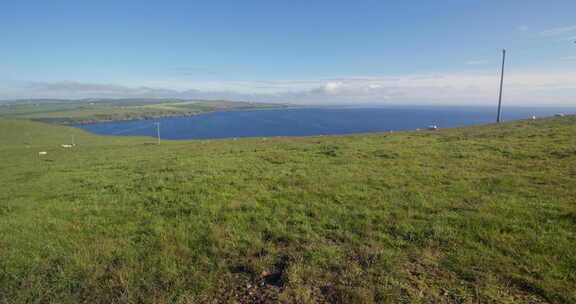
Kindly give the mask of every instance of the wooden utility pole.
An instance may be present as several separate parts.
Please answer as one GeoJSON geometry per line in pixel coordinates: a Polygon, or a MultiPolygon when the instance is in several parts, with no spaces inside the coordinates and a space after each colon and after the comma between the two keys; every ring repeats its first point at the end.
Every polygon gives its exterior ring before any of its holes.
{"type": "Polygon", "coordinates": [[[501,72],[500,85],[499,94],[498,105],[497,122],[498,124],[501,120],[501,109],[502,93],[503,85],[504,73],[505,59],[506,55],[506,51],[504,48],[502,51],[502,65],[501,72]]]}

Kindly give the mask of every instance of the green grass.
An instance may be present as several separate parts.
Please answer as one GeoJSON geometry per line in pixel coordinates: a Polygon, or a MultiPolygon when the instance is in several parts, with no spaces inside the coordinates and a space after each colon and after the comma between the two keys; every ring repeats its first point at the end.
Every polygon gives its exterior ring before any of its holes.
{"type": "Polygon", "coordinates": [[[0,303],[250,303],[260,301],[289,303],[576,303],[576,117],[568,117],[439,130],[337,136],[178,141],[164,141],[158,147],[152,138],[95,136],[77,129],[19,120],[0,120],[0,303]],[[69,142],[72,134],[79,146],[69,150],[58,147],[69,142]],[[47,157],[38,160],[37,151],[48,151],[47,157]]]}

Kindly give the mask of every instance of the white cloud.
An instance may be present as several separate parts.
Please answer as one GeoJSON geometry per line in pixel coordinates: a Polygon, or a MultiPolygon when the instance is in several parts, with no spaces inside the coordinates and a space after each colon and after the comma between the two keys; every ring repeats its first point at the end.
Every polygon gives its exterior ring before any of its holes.
{"type": "MultiPolygon", "coordinates": [[[[282,102],[300,104],[450,104],[458,105],[473,104],[492,104],[497,95],[498,77],[494,74],[470,73],[447,73],[441,74],[400,75],[392,77],[342,77],[335,79],[264,81],[208,82],[153,80],[129,84],[102,84],[71,82],[33,82],[16,86],[12,83],[7,90],[1,90],[0,98],[83,98],[96,97],[119,98],[160,98],[219,99],[282,102]]],[[[576,72],[534,73],[509,73],[505,78],[504,95],[508,104],[527,105],[541,104],[574,105],[574,97],[576,93],[576,72]]],[[[570,55],[566,60],[572,60],[570,55]]]]}
{"type": "Polygon", "coordinates": [[[517,30],[521,31],[525,32],[523,31],[528,31],[529,29],[530,28],[526,25],[521,25],[517,27],[517,30]]]}
{"type": "Polygon", "coordinates": [[[564,57],[559,58],[564,61],[576,61],[576,56],[566,56],[564,57]]]}
{"type": "Polygon", "coordinates": [[[343,82],[339,82],[329,82],[325,84],[323,88],[326,93],[328,94],[332,94],[336,95],[340,93],[338,92],[341,91],[344,86],[343,82]]]}
{"type": "Polygon", "coordinates": [[[561,27],[547,30],[541,32],[541,35],[546,36],[556,36],[576,31],[576,25],[572,25],[572,26],[561,27]]]}

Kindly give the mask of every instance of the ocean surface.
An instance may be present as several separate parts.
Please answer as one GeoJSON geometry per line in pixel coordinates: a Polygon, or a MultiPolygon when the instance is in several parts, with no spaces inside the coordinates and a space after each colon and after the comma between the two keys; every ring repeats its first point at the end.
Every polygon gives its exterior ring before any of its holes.
{"type": "MultiPolygon", "coordinates": [[[[441,128],[494,123],[496,116],[496,107],[438,107],[398,107],[376,108],[314,108],[267,110],[234,111],[218,112],[186,117],[163,118],[157,119],[100,123],[74,126],[95,134],[122,136],[149,136],[156,137],[156,129],[155,122],[160,122],[160,138],[177,140],[190,139],[210,139],[242,137],[306,136],[378,132],[424,129],[433,124],[441,128]]],[[[532,118],[533,114],[538,118],[553,115],[557,113],[576,114],[576,108],[542,108],[509,107],[503,108],[502,121],[532,118]]]]}

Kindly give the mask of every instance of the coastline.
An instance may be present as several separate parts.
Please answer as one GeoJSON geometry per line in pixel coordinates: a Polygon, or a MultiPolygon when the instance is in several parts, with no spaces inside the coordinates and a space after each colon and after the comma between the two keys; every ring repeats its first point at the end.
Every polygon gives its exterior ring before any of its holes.
{"type": "Polygon", "coordinates": [[[92,119],[84,120],[80,120],[72,122],[53,122],[52,124],[62,125],[66,126],[85,125],[89,125],[103,123],[117,122],[134,121],[147,120],[163,118],[186,117],[209,114],[219,112],[242,111],[248,111],[271,110],[278,110],[295,109],[310,108],[308,107],[279,107],[275,108],[263,108],[227,109],[219,109],[207,111],[193,112],[174,113],[170,113],[159,115],[150,115],[139,117],[134,117],[111,119],[102,119],[96,120],[92,119]]]}
{"type": "MultiPolygon", "coordinates": [[[[225,111],[203,112],[194,115],[218,112],[238,112],[238,115],[217,116],[214,121],[209,117],[197,118],[201,121],[184,119],[182,123],[189,127],[193,125],[194,133],[190,134],[183,128],[178,129],[179,123],[168,124],[172,127],[164,130],[165,138],[176,140],[233,138],[238,137],[289,137],[376,133],[383,133],[405,131],[420,131],[484,125],[493,123],[493,114],[490,108],[479,113],[473,109],[464,113],[459,111],[452,113],[444,111],[428,111],[415,115],[409,111],[405,111],[381,109],[343,109],[339,111],[330,110],[326,113],[315,111],[294,112],[282,113],[284,111],[264,111],[260,110],[251,112],[270,112],[261,114],[255,113],[244,116],[237,111],[225,111]]],[[[101,128],[95,124],[91,126],[86,126],[85,130],[92,133],[103,135],[114,135],[121,130],[124,135],[132,135],[122,129],[140,126],[147,123],[134,122],[134,125],[105,126],[101,128]]],[[[506,121],[513,120],[532,119],[531,110],[526,110],[508,114],[506,121]]],[[[555,115],[549,111],[545,113],[539,113],[538,118],[555,115]]],[[[286,110],[298,110],[293,107],[286,110]]],[[[75,126],[84,129],[82,125],[75,126]]]]}
{"type": "Polygon", "coordinates": [[[159,115],[146,116],[138,117],[133,117],[113,119],[91,120],[82,120],[74,122],[68,123],[56,123],[56,124],[68,126],[81,125],[87,125],[103,123],[116,122],[131,121],[148,120],[160,118],[184,117],[213,113],[218,111],[206,111],[204,112],[195,112],[175,113],[171,113],[159,115]]]}

